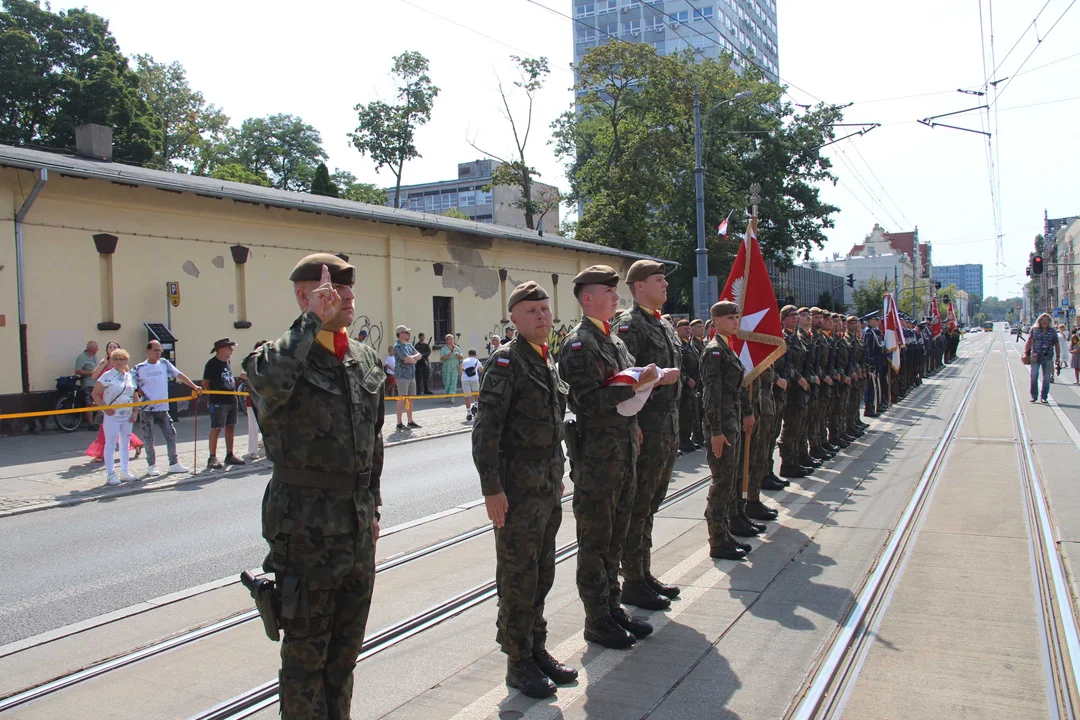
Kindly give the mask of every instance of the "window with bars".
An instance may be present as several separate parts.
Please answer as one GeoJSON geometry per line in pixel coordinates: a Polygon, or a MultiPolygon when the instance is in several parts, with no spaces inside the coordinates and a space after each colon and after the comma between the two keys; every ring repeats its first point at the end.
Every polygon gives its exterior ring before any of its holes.
{"type": "Polygon", "coordinates": [[[449,297],[433,296],[433,319],[434,339],[437,346],[443,345],[445,341],[445,336],[453,334],[453,298],[449,297]]]}

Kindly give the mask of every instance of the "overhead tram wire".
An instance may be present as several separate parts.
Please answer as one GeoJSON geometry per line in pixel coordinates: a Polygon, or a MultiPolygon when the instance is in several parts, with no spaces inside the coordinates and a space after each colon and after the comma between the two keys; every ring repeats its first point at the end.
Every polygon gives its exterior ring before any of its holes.
{"type": "MultiPolygon", "coordinates": [[[[1001,161],[999,121],[996,99],[998,92],[996,54],[994,40],[994,27],[993,0],[988,0],[988,4],[990,35],[990,51],[991,65],[995,68],[993,72],[994,76],[992,81],[995,95],[993,122],[993,136],[988,141],[992,140],[994,144],[996,190],[997,196],[997,212],[995,218],[995,231],[997,235],[995,246],[999,264],[1004,265],[1004,256],[1002,231],[1003,225],[1003,203],[1001,183],[1001,161]]],[[[989,122],[989,111],[988,107],[987,112],[989,122]]]]}
{"type": "Polygon", "coordinates": [[[871,199],[871,202],[876,204],[895,227],[902,227],[901,224],[873,190],[865,179],[842,149],[838,147],[839,156],[834,156],[843,163],[851,172],[859,184],[867,193],[871,199]]]}
{"type": "Polygon", "coordinates": [[[996,104],[1000,97],[1009,87],[1023,68],[1033,55],[1045,41],[1069,11],[1075,5],[1077,0],[1072,0],[1055,22],[1042,37],[1013,74],[1008,79],[1004,86],[996,93],[995,98],[992,104],[996,104]]]}
{"type": "MultiPolygon", "coordinates": [[[[991,208],[995,234],[1000,235],[1000,214],[999,209],[1000,203],[997,193],[997,184],[995,180],[995,167],[990,123],[989,106],[987,105],[985,119],[982,113],[979,113],[980,126],[985,137],[984,155],[987,169],[989,189],[991,197],[991,208]]],[[[982,91],[984,98],[989,89],[989,83],[991,74],[987,72],[986,36],[983,12],[983,0],[978,0],[980,41],[980,58],[983,70],[984,80],[982,91]]],[[[995,249],[995,266],[1000,267],[1002,260],[1002,254],[996,242],[995,249]]]]}
{"type": "Polygon", "coordinates": [[[910,222],[896,202],[889,193],[868,162],[859,150],[857,144],[853,143],[850,145],[855,151],[879,186],[884,194],[890,201],[901,217],[905,222],[907,227],[913,227],[914,224],[910,222]]]}
{"type": "MultiPolygon", "coordinates": [[[[1050,4],[1051,0],[1047,0],[1043,6],[1032,21],[1027,25],[1003,59],[999,65],[995,66],[991,74],[996,75],[997,71],[1002,67],[1009,57],[1026,35],[1029,29],[1036,26],[1037,21],[1042,14],[1050,4]]],[[[990,76],[986,74],[984,68],[984,84],[990,81],[990,76]]]]}

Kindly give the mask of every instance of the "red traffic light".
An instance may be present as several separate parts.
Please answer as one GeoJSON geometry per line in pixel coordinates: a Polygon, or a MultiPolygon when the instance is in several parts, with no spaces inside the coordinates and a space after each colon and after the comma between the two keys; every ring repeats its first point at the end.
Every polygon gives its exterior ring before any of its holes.
{"type": "Polygon", "coordinates": [[[1043,259],[1041,255],[1036,255],[1032,257],[1031,270],[1031,275],[1042,275],[1044,268],[1043,263],[1043,259]]]}

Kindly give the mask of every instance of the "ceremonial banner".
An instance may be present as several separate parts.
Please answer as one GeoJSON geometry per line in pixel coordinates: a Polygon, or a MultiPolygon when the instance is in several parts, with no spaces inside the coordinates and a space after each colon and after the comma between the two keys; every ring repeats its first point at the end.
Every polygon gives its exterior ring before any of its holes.
{"type": "Polygon", "coordinates": [[[958,326],[954,306],[951,300],[948,305],[948,309],[946,321],[947,326],[950,331],[956,331],[958,326]]]}
{"type": "Polygon", "coordinates": [[[931,321],[931,332],[933,338],[937,338],[942,332],[942,324],[939,309],[936,291],[932,292],[930,313],[931,321]]]}
{"type": "Polygon", "coordinates": [[[887,293],[884,297],[883,310],[883,317],[884,341],[890,364],[895,372],[899,372],[901,361],[900,347],[904,344],[902,327],[895,299],[891,293],[887,293]]]}
{"type": "Polygon", "coordinates": [[[757,239],[757,218],[751,218],[744,238],[722,293],[719,299],[733,301],[738,305],[740,316],[740,325],[736,335],[730,338],[731,347],[742,362],[746,370],[744,382],[747,386],[767,368],[784,354],[786,347],[776,299],[757,239]]]}

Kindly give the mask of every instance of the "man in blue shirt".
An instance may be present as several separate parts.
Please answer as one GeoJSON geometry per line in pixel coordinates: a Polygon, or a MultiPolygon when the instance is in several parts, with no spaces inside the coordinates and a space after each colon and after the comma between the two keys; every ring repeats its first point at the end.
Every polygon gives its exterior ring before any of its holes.
{"type": "Polygon", "coordinates": [[[397,341],[394,346],[393,353],[395,360],[395,371],[398,399],[396,404],[397,430],[416,429],[420,427],[413,419],[412,402],[407,403],[404,398],[416,396],[417,392],[416,381],[416,363],[421,360],[422,356],[410,342],[411,330],[404,325],[399,325],[396,329],[397,341]],[[404,409],[407,413],[408,425],[402,424],[402,415],[404,409]]]}

